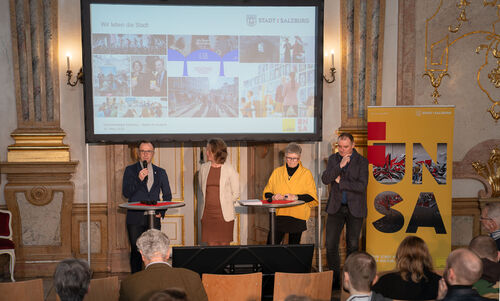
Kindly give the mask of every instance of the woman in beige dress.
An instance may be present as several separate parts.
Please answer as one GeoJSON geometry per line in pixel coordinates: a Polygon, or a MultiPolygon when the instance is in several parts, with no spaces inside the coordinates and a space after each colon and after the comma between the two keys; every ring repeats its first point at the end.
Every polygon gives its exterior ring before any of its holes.
{"type": "Polygon", "coordinates": [[[199,174],[199,180],[202,189],[204,200],[201,210],[202,241],[207,243],[209,246],[220,245],[228,245],[233,239],[233,233],[235,213],[234,205],[240,195],[239,186],[239,175],[229,163],[226,163],[227,153],[227,146],[223,140],[216,138],[208,141],[207,148],[207,157],[208,161],[201,166],[199,174]]]}

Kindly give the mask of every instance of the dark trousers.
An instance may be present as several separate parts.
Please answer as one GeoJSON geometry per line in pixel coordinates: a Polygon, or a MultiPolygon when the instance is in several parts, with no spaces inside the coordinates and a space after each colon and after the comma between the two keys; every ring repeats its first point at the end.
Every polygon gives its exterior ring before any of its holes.
{"type": "Polygon", "coordinates": [[[340,283],[340,266],[339,243],[341,233],[345,224],[346,227],[346,233],[347,255],[359,250],[359,238],[363,223],[363,218],[354,217],[349,211],[348,207],[346,205],[342,205],[338,211],[334,214],[329,214],[326,223],[326,237],[327,259],[329,269],[334,271],[334,286],[338,286],[340,283]]]}
{"type": "MultiPolygon", "coordinates": [[[[143,263],[141,255],[137,248],[136,243],[137,239],[141,236],[141,234],[150,229],[147,220],[144,225],[131,224],[127,224],[127,228],[129,240],[131,248],[130,261],[131,273],[135,273],[142,270],[143,263]]],[[[160,230],[161,227],[159,218],[155,218],[154,228],[160,230]]],[[[147,217],[145,215],[145,220],[147,217]]]]}
{"type": "MultiPolygon", "coordinates": [[[[289,235],[288,244],[300,244],[300,243],[302,232],[297,232],[295,233],[288,233],[289,235]]],[[[275,231],[275,243],[277,244],[281,244],[282,241],[286,232],[275,231]]],[[[267,244],[270,245],[271,243],[271,233],[269,230],[267,240],[267,244]]]]}

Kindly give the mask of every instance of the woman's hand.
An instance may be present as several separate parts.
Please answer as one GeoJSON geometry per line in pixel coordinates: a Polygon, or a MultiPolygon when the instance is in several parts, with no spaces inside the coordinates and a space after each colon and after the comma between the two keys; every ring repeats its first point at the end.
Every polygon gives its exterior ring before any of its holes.
{"type": "Polygon", "coordinates": [[[272,200],[283,200],[284,198],[284,196],[278,193],[279,194],[275,194],[272,196],[272,200]]]}

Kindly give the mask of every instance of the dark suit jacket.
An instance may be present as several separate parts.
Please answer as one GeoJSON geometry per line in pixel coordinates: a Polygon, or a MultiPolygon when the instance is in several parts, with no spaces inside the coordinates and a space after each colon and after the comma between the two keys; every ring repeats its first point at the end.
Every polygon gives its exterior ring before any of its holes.
{"type": "Polygon", "coordinates": [[[185,291],[189,300],[209,300],[202,284],[200,276],[196,273],[190,270],[182,268],[173,268],[166,264],[162,263],[156,263],[149,266],[144,270],[131,275],[121,282],[119,301],[147,301],[153,293],[169,288],[179,288],[185,291]]]}
{"type": "Polygon", "coordinates": [[[334,154],[329,157],[326,170],[322,173],[322,182],[326,185],[332,184],[328,203],[326,208],[327,214],[335,214],[339,209],[341,205],[342,195],[342,191],[347,191],[347,203],[350,213],[356,217],[366,217],[367,211],[367,206],[366,191],[368,180],[368,160],[361,155],[354,149],[348,166],[344,167],[344,172],[340,167],[340,163],[342,159],[339,153],[334,154]],[[340,183],[336,183],[335,180],[340,175],[340,183]]]}
{"type": "MultiPolygon", "coordinates": [[[[163,196],[163,201],[171,201],[172,197],[167,174],[163,168],[153,165],[153,170],[154,182],[149,193],[147,189],[147,181],[140,181],[138,175],[143,166],[138,161],[137,163],[127,166],[124,173],[123,179],[122,190],[123,196],[127,198],[129,202],[148,201],[154,201],[152,200],[160,201],[159,196],[161,189],[163,196]]],[[[134,224],[143,225],[147,224],[147,219],[144,215],[144,211],[134,210],[127,210],[126,224],[134,224]]],[[[165,212],[164,210],[158,212],[164,216],[165,212]]]]}
{"type": "Polygon", "coordinates": [[[447,293],[443,301],[462,301],[460,300],[469,301],[480,301],[495,300],[486,298],[480,296],[477,291],[472,288],[471,286],[466,286],[457,285],[453,286],[449,286],[448,289],[447,293]]]}

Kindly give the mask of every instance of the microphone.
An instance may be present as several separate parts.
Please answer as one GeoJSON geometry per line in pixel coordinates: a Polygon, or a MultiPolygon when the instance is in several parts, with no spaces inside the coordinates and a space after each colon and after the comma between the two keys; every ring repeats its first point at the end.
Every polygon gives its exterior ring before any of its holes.
{"type": "MultiPolygon", "coordinates": [[[[143,168],[147,168],[147,161],[145,160],[141,163],[143,164],[143,168]]],[[[148,176],[145,176],[144,180],[142,181],[147,182],[148,180],[148,176]]]]}

